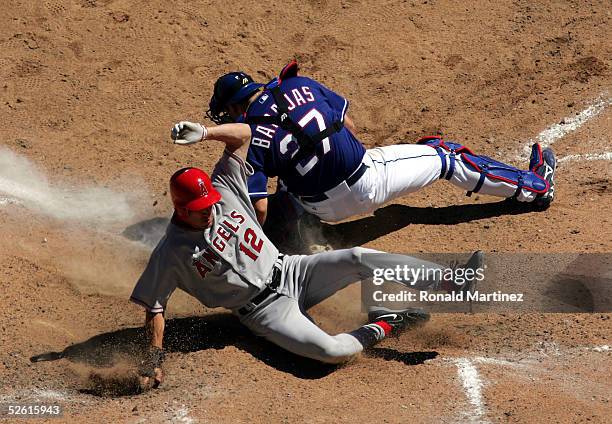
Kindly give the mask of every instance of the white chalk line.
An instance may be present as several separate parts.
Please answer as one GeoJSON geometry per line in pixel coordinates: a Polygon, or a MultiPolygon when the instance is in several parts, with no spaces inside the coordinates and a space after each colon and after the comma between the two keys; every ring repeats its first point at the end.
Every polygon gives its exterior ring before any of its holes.
{"type": "Polygon", "coordinates": [[[605,110],[608,106],[612,105],[612,99],[606,91],[598,97],[594,103],[576,115],[562,119],[559,123],[553,125],[544,130],[535,139],[530,139],[528,143],[524,145],[521,152],[517,155],[517,159],[522,161],[527,159],[530,155],[531,149],[531,145],[536,142],[540,143],[543,147],[549,146],[569,133],[575,131],[591,119],[597,116],[605,110]]]}
{"type": "Polygon", "coordinates": [[[191,424],[195,423],[195,419],[189,416],[189,409],[185,405],[181,405],[178,409],[174,410],[168,422],[173,423],[191,424]]]}
{"type": "Polygon", "coordinates": [[[485,411],[484,400],[482,392],[483,384],[476,367],[470,359],[466,358],[458,358],[453,361],[457,367],[458,376],[465,390],[469,402],[473,408],[470,415],[470,421],[478,423],[487,423],[486,419],[484,419],[485,411]]]}
{"type": "Polygon", "coordinates": [[[482,356],[451,358],[445,358],[441,361],[453,363],[457,368],[458,376],[465,391],[467,399],[472,406],[472,410],[469,415],[469,421],[477,423],[488,423],[486,416],[485,398],[483,392],[485,382],[480,376],[477,369],[476,364],[497,366],[511,368],[518,372],[515,376],[524,375],[532,381],[536,380],[534,373],[537,375],[545,372],[539,365],[539,360],[544,357],[563,357],[565,353],[571,355],[580,350],[586,350],[604,354],[612,349],[609,345],[577,347],[579,348],[562,349],[558,344],[551,342],[542,342],[535,345],[536,351],[526,357],[515,360],[482,356]]]}
{"type": "Polygon", "coordinates": [[[581,154],[575,154],[566,156],[558,159],[556,163],[561,163],[575,161],[589,161],[608,160],[608,161],[612,160],[612,152],[603,152],[605,153],[581,154]]]}

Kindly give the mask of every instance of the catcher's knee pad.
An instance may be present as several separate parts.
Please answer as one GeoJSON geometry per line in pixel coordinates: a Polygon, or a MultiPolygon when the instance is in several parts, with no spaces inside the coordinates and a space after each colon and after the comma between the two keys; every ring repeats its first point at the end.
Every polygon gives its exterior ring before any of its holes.
{"type": "Polygon", "coordinates": [[[480,177],[475,187],[472,191],[468,192],[468,197],[473,192],[477,192],[481,189],[486,177],[494,180],[506,182],[517,186],[515,196],[519,194],[522,189],[528,190],[538,194],[545,193],[548,189],[548,182],[532,170],[525,171],[504,163],[500,162],[489,157],[475,154],[468,148],[457,143],[443,141],[441,138],[433,136],[420,139],[416,143],[427,145],[435,149],[440,156],[442,163],[440,178],[451,179],[455,170],[456,162],[456,156],[460,155],[464,164],[471,170],[479,173],[480,177]],[[449,157],[448,166],[446,158],[449,157]]]}

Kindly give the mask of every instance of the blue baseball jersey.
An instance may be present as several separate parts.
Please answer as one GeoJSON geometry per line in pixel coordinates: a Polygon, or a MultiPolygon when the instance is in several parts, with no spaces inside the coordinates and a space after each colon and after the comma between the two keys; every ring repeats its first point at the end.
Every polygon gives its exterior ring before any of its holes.
{"type": "MultiPolygon", "coordinates": [[[[290,133],[275,125],[251,125],[252,137],[247,159],[255,171],[248,181],[249,193],[252,199],[267,197],[267,178],[278,176],[289,192],[298,195],[316,195],[331,189],[349,177],[360,165],[366,150],[349,130],[344,128],[318,143],[314,153],[295,164],[291,159],[298,151],[299,145],[290,133]]],[[[282,81],[280,88],[288,104],[289,114],[292,120],[301,126],[308,135],[316,135],[336,121],[343,121],[348,105],[347,100],[319,83],[307,77],[295,76],[282,81]]],[[[277,107],[271,93],[266,89],[249,107],[246,113],[239,121],[243,122],[247,116],[277,116],[277,107]]]]}

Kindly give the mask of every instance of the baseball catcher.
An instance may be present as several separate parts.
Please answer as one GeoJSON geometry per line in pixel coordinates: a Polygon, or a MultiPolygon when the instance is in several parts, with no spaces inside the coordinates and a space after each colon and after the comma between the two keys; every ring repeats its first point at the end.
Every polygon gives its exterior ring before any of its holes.
{"type": "MultiPolygon", "coordinates": [[[[359,247],[310,255],[282,255],[264,234],[249,196],[247,180],[254,170],[245,160],[252,133],[248,124],[233,123],[207,129],[179,123],[172,129],[172,138],[179,144],[208,139],[224,142],[227,148],[210,176],[198,168],[181,168],[170,178],[170,190],[174,208],[174,213],[165,235],[154,250],[147,266],[132,292],[131,300],[146,308],[146,322],[150,343],[147,356],[140,371],[144,384],[158,385],[163,379],[161,366],[163,358],[164,311],[171,295],[178,287],[193,296],[207,307],[226,307],[252,332],[293,353],[328,363],[343,362],[388,336],[399,332],[411,322],[427,319],[427,314],[408,311],[373,310],[369,315],[369,323],[351,332],[331,335],[322,330],[308,318],[306,311],[349,284],[371,277],[375,269],[388,267],[393,264],[415,268],[441,269],[440,265],[403,255],[387,254],[359,247]]],[[[409,286],[417,290],[465,291],[471,289],[469,280],[460,285],[446,278],[434,279],[422,278],[409,286]]],[[[482,268],[483,252],[475,252],[464,268],[482,268]]]]}
{"type": "MultiPolygon", "coordinates": [[[[248,179],[249,195],[253,202],[260,223],[264,224],[268,210],[267,178],[279,176],[279,192],[287,193],[299,216],[304,210],[326,222],[337,222],[357,214],[370,213],[389,201],[427,186],[442,178],[469,192],[497,196],[531,204],[536,209],[546,209],[554,198],[554,176],[556,161],[551,149],[543,149],[537,144],[533,145],[528,170],[521,170],[488,157],[476,154],[461,144],[445,141],[439,136],[423,138],[415,144],[390,145],[366,150],[356,136],[355,125],[348,115],[348,100],[314,80],[298,75],[297,63],[293,61],[282,70],[279,76],[266,84],[257,83],[245,72],[232,72],[220,77],[215,84],[207,116],[218,125],[237,122],[248,124],[250,144],[247,160],[254,172],[248,179]]],[[[185,143],[197,142],[204,139],[197,123],[183,122],[183,127],[190,130],[185,143]]]]}

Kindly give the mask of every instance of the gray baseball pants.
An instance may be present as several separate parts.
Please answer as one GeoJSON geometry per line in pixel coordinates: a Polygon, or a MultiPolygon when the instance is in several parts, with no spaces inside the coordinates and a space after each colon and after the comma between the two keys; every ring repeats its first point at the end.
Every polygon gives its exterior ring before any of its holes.
{"type": "MultiPolygon", "coordinates": [[[[443,268],[436,264],[408,256],[396,254],[372,255],[384,253],[375,250],[357,247],[350,249],[339,250],[310,255],[300,255],[284,256],[281,287],[279,289],[281,296],[271,303],[262,302],[263,306],[240,318],[241,322],[255,334],[264,338],[293,353],[328,363],[340,363],[346,361],[363,350],[361,343],[352,335],[345,333],[330,335],[313,323],[304,312],[350,284],[372,277],[375,269],[406,265],[412,268],[426,267],[430,269],[443,268]]],[[[428,280],[422,280],[409,287],[419,290],[424,290],[439,282],[428,280]]]]}

